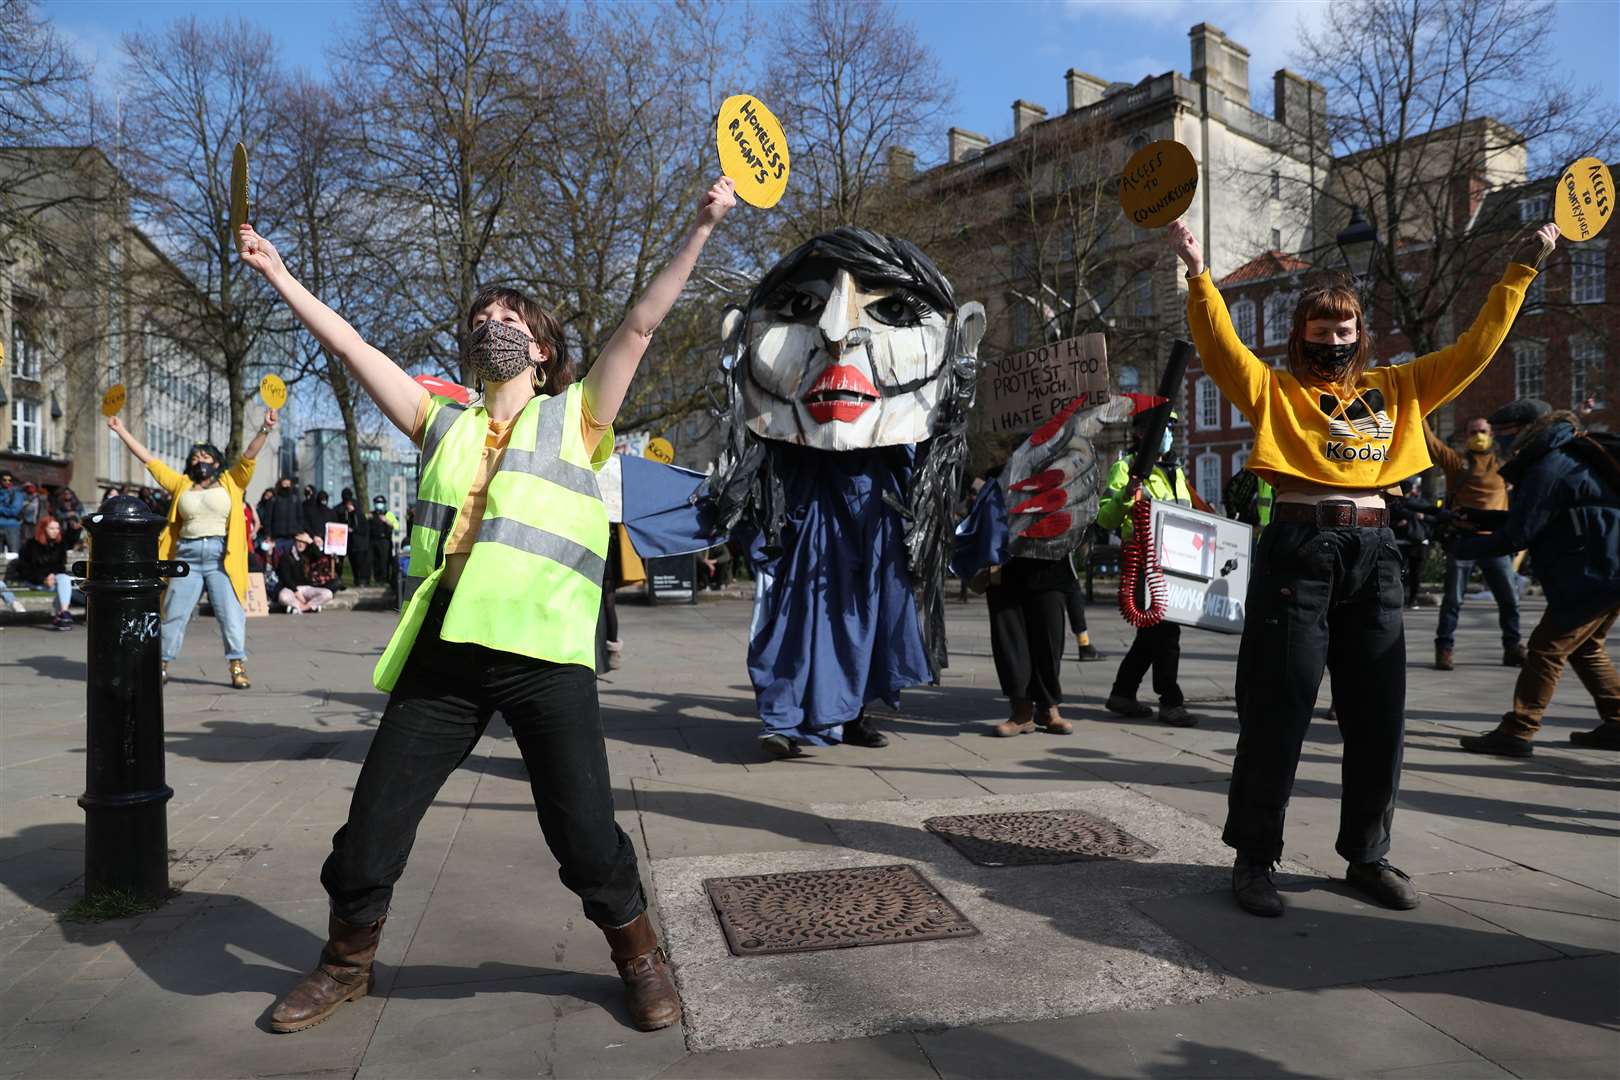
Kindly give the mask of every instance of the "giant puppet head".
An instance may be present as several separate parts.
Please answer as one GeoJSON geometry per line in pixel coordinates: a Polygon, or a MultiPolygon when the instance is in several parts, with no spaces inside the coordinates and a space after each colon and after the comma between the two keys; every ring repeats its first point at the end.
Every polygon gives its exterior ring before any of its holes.
{"type": "Polygon", "coordinates": [[[909,241],[854,227],[842,227],[809,240],[776,264],[750,293],[745,309],[728,309],[722,329],[743,422],[756,437],[835,451],[920,443],[939,433],[942,409],[948,411],[964,380],[976,379],[976,352],[986,324],[982,306],[974,302],[958,306],[951,286],[928,257],[909,241]]]}

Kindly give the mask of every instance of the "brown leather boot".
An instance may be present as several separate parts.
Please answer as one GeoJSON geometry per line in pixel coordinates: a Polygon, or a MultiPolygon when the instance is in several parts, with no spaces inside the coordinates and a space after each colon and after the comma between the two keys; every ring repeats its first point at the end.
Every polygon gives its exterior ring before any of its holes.
{"type": "Polygon", "coordinates": [[[372,966],[386,916],[370,926],[355,926],[329,916],[329,936],[316,967],[277,1003],[270,1017],[270,1030],[280,1033],[298,1032],[320,1024],[343,1003],[365,997],[374,985],[372,966]]]}
{"type": "Polygon", "coordinates": [[[1452,648],[1440,646],[1436,646],[1434,667],[1438,670],[1449,671],[1454,669],[1452,648]]]}
{"type": "Polygon", "coordinates": [[[1033,716],[1033,702],[1028,700],[1013,700],[1012,705],[1012,713],[1008,720],[994,726],[992,730],[995,735],[1001,737],[1010,737],[1033,732],[1035,728],[1033,716]]]}
{"type": "Polygon", "coordinates": [[[632,1025],[642,1031],[654,1031],[673,1025],[681,1019],[682,1011],[681,999],[670,975],[667,960],[649,916],[644,912],[629,924],[619,928],[601,927],[610,947],[612,956],[625,987],[625,1001],[632,1025]]]}
{"type": "Polygon", "coordinates": [[[1057,705],[1053,704],[1045,707],[1036,723],[1045,731],[1052,734],[1066,735],[1072,733],[1073,725],[1061,716],[1057,705]]]}

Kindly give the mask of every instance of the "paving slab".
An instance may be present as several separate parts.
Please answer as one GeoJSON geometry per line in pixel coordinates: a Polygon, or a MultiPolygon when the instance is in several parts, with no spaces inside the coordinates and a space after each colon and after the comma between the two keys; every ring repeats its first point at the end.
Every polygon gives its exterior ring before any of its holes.
{"type": "Polygon", "coordinates": [[[1620,953],[1620,899],[1559,878],[1522,867],[1503,867],[1488,870],[1431,875],[1414,878],[1420,890],[1503,929],[1543,943],[1569,956],[1601,952],[1620,953]]]}
{"type": "Polygon", "coordinates": [[[836,1042],[694,1054],[659,1074],[659,1080],[842,1080],[855,1076],[864,1080],[937,1080],[940,1073],[913,1035],[890,1035],[836,1042]]]}

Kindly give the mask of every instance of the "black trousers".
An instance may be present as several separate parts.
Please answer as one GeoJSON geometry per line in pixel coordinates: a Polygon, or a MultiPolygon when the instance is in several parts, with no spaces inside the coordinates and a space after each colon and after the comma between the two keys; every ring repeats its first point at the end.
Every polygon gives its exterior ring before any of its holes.
{"type": "Polygon", "coordinates": [[[1071,579],[1065,566],[1054,560],[1015,558],[1002,565],[1000,583],[989,587],[986,593],[990,614],[992,653],[1002,692],[1012,701],[1031,700],[1037,708],[1060,704],[1062,696],[1059,674],[1066,633],[1067,599],[1066,583],[1071,579]]]}
{"type": "Polygon", "coordinates": [[[1285,816],[1305,735],[1311,720],[1324,669],[1328,669],[1343,744],[1341,814],[1336,850],[1349,862],[1372,862],[1386,855],[1402,762],[1406,666],[1404,642],[1402,559],[1389,529],[1333,528],[1273,523],[1261,535],[1248,593],[1246,623],[1239,650],[1236,689],[1240,728],[1223,840],[1253,860],[1274,861],[1282,854],[1285,816]]]}
{"type": "Polygon", "coordinates": [[[439,637],[449,594],[436,595],[361,768],[346,824],[338,830],[320,876],[336,916],[349,924],[369,925],[387,912],[395,883],[403,873],[421,819],[449,776],[469,755],[496,710],[506,718],[523,756],[545,841],[559,864],[560,881],[581,898],[586,917],[602,926],[623,926],[646,909],[635,854],[629,838],[617,827],[593,671],[584,666],[549,663],[473,645],[445,642],[439,637]]]}
{"type": "Polygon", "coordinates": [[[350,552],[350,560],[354,578],[356,585],[362,585],[369,584],[372,574],[370,543],[364,539],[351,545],[350,552]]]}
{"type": "Polygon", "coordinates": [[[1143,679],[1151,668],[1153,688],[1162,708],[1174,708],[1183,704],[1185,699],[1178,683],[1180,624],[1161,622],[1151,627],[1138,628],[1130,648],[1122,659],[1111,690],[1111,696],[1135,698],[1143,679]]]}
{"type": "Polygon", "coordinates": [[[1065,605],[1072,632],[1077,635],[1088,632],[1085,595],[1078,580],[1070,577],[1065,590],[1065,605]]]}

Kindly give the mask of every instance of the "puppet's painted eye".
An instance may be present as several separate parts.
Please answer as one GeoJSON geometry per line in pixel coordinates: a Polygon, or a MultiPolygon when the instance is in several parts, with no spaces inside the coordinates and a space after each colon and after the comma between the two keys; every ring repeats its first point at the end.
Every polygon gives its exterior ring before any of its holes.
{"type": "Polygon", "coordinates": [[[865,309],[866,313],[885,325],[896,327],[910,327],[919,325],[931,310],[925,302],[911,293],[902,291],[867,305],[865,309]]]}
{"type": "Polygon", "coordinates": [[[825,298],[803,290],[784,288],[773,296],[769,306],[780,318],[790,321],[806,321],[818,318],[825,305],[825,298]]]}

